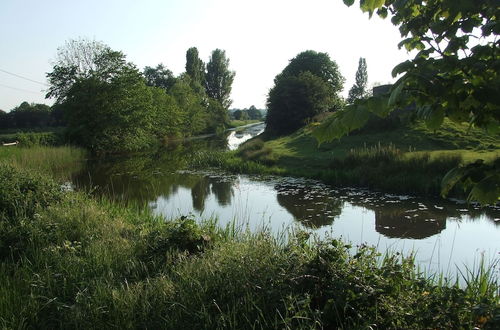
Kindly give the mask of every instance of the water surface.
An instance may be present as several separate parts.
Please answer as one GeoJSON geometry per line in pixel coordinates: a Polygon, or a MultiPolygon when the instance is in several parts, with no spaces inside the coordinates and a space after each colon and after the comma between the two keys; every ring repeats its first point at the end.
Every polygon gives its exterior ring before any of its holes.
{"type": "Polygon", "coordinates": [[[421,269],[454,275],[457,267],[473,267],[483,255],[489,263],[499,259],[500,247],[500,209],[493,207],[483,208],[446,200],[394,195],[365,190],[333,187],[314,180],[296,178],[242,175],[234,175],[215,170],[191,171],[186,169],[187,157],[199,151],[210,149],[235,149],[242,142],[261,132],[264,126],[256,125],[241,131],[233,131],[223,137],[214,137],[169,145],[155,153],[126,158],[114,158],[88,163],[86,168],[74,178],[75,185],[106,194],[112,198],[130,201],[147,205],[156,213],[171,218],[189,216],[199,220],[215,217],[221,226],[235,221],[240,225],[255,230],[264,227],[276,233],[282,233],[290,228],[297,228],[309,231],[321,238],[329,237],[342,238],[349,241],[354,245],[367,244],[376,246],[380,252],[397,251],[406,254],[415,253],[417,262],[421,269]]]}

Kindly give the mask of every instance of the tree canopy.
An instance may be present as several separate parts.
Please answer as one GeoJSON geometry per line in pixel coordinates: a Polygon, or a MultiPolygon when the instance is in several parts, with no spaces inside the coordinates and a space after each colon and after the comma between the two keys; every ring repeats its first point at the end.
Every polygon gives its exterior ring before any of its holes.
{"type": "MultiPolygon", "coordinates": [[[[102,43],[80,39],[68,43],[58,51],[58,58],[55,62],[53,71],[47,74],[51,85],[47,97],[57,97],[55,108],[62,110],[68,124],[68,135],[73,143],[86,147],[97,153],[113,153],[133,151],[143,149],[158,143],[162,139],[170,136],[189,135],[218,130],[228,122],[227,110],[221,105],[217,105],[218,100],[207,99],[204,88],[187,73],[174,77],[171,71],[161,64],[154,67],[146,67],[142,75],[133,64],[127,61],[124,54],[113,50],[102,43]]],[[[227,101],[228,94],[220,93],[222,99],[227,101]]],[[[228,62],[222,55],[222,63],[227,66],[228,62]]]]}
{"type": "Polygon", "coordinates": [[[143,74],[145,79],[148,86],[157,87],[161,88],[167,91],[175,84],[176,80],[172,72],[168,69],[162,64],[158,64],[155,68],[147,66],[144,69],[143,74]]]}
{"type": "Polygon", "coordinates": [[[63,47],[58,48],[57,55],[53,65],[53,71],[47,74],[50,86],[46,95],[47,98],[56,98],[57,103],[63,102],[72,86],[78,79],[97,78],[103,81],[109,81],[118,75],[120,75],[122,70],[129,70],[133,65],[126,63],[124,54],[113,50],[108,46],[98,41],[81,38],[68,40],[63,47]]]}
{"type": "Polygon", "coordinates": [[[341,74],[335,61],[332,61],[327,53],[318,52],[311,50],[307,50],[300,53],[292,59],[279,75],[277,75],[274,81],[276,84],[282,79],[292,76],[297,76],[303,72],[309,72],[320,78],[325,82],[330,85],[333,93],[337,93],[342,91],[345,79],[341,74]]]}
{"type": "Polygon", "coordinates": [[[187,50],[186,55],[186,66],[185,64],[186,73],[191,77],[192,81],[197,83],[202,86],[206,85],[205,84],[205,65],[203,61],[199,57],[198,49],[196,47],[192,47],[187,50]]]}
{"type": "Polygon", "coordinates": [[[275,84],[269,93],[267,101],[268,112],[266,119],[266,131],[276,134],[284,134],[289,133],[303,126],[307,120],[322,112],[336,110],[341,107],[342,102],[337,93],[342,90],[344,79],[338,70],[337,64],[331,60],[328,54],[307,50],[294,57],[290,62],[274,80],[275,84]]]}
{"type": "Polygon", "coordinates": [[[274,134],[284,134],[292,132],[303,126],[306,120],[322,112],[328,111],[335,102],[336,95],[332,92],[331,86],[322,79],[308,71],[299,73],[297,76],[289,76],[285,78],[280,78],[277,84],[270,90],[267,102],[268,112],[266,119],[266,130],[274,134]]]}
{"type": "Polygon", "coordinates": [[[226,56],[225,51],[220,49],[215,49],[212,53],[209,61],[207,65],[206,78],[206,91],[208,96],[213,99],[218,101],[226,109],[228,109],[232,102],[230,95],[233,81],[235,76],[235,72],[229,69],[229,60],[226,56]]]}
{"type": "MultiPolygon", "coordinates": [[[[414,104],[418,116],[424,120],[431,129],[438,129],[446,117],[456,122],[464,122],[484,129],[493,134],[500,132],[500,73],[499,38],[500,26],[497,21],[500,12],[497,0],[458,1],[454,0],[429,0],[424,2],[419,0],[366,0],[359,3],[361,10],[369,13],[370,17],[375,13],[383,18],[391,16],[391,22],[398,27],[403,39],[398,45],[410,51],[417,51],[415,57],[396,66],[392,71],[394,77],[400,77],[394,85],[389,95],[372,97],[363,101],[358,101],[333,116],[314,133],[320,142],[336,139],[365,124],[370,112],[383,117],[393,110],[414,104]]],[[[460,169],[445,179],[443,193],[447,193],[448,186],[460,182],[471,188],[470,199],[491,203],[497,201],[500,196],[500,164],[490,166],[480,162],[460,169]]],[[[349,7],[355,0],[343,0],[349,7]]]]}

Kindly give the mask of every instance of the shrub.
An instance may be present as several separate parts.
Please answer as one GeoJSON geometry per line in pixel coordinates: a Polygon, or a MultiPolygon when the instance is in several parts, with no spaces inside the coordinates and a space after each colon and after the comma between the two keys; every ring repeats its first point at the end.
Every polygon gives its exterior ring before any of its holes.
{"type": "Polygon", "coordinates": [[[22,133],[17,133],[15,138],[19,142],[21,146],[25,147],[44,146],[54,146],[63,145],[64,141],[63,137],[59,134],[52,132],[42,132],[38,133],[30,132],[26,133],[20,132],[22,133]]]}

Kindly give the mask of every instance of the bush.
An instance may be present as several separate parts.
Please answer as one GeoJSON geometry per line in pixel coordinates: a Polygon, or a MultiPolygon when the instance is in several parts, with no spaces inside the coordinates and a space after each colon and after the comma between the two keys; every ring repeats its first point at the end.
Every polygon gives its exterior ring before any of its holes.
{"type": "Polygon", "coordinates": [[[64,144],[64,140],[61,135],[53,132],[45,132],[37,133],[31,132],[25,133],[21,132],[16,134],[15,138],[21,146],[25,147],[44,146],[56,146],[64,144]]]}
{"type": "Polygon", "coordinates": [[[22,170],[16,169],[12,166],[0,163],[0,259],[23,250],[25,245],[30,240],[29,229],[31,222],[35,219],[37,210],[47,207],[62,199],[62,192],[60,186],[48,178],[22,170]]]}

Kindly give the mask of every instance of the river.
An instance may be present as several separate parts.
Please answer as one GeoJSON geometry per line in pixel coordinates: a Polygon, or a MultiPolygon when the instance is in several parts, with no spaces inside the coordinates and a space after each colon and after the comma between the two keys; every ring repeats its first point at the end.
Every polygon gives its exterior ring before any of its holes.
{"type": "Polygon", "coordinates": [[[497,275],[500,256],[500,207],[483,208],[457,201],[387,194],[360,189],[332,187],[318,181],[299,178],[228,174],[217,170],[190,171],[186,169],[186,158],[198,151],[210,149],[236,149],[239,144],[263,131],[263,125],[255,125],[231,132],[225,137],[210,137],[169,145],[154,153],[124,158],[113,158],[96,161],[89,161],[83,170],[73,178],[73,184],[77,187],[108,195],[114,199],[147,205],[157,214],[170,218],[188,216],[200,220],[213,217],[223,226],[231,222],[254,231],[263,227],[278,235],[285,235],[291,229],[307,230],[320,239],[343,238],[354,246],[365,244],[375,246],[382,254],[388,251],[400,252],[404,255],[414,254],[416,262],[420,269],[431,273],[440,272],[448,276],[455,276],[458,269],[475,268],[483,257],[487,265],[496,264],[497,275]]]}

